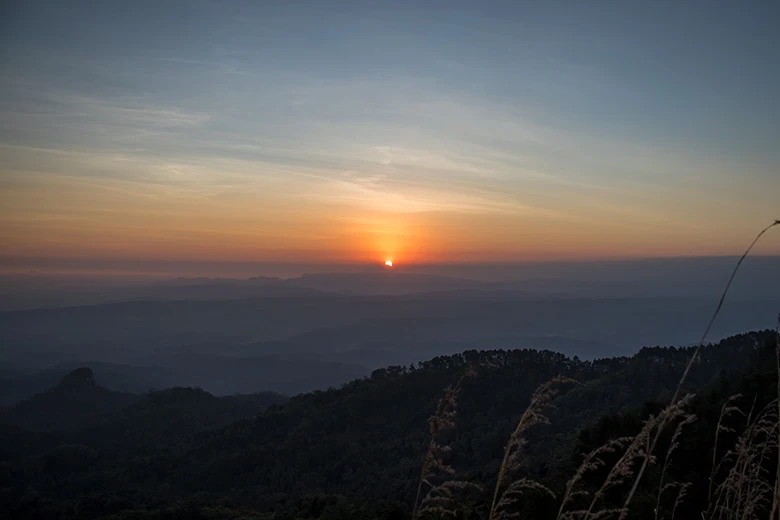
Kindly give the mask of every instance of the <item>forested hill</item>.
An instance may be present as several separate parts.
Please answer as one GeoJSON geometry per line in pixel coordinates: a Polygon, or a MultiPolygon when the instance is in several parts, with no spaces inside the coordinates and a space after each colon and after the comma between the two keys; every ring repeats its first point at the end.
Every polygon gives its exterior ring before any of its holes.
{"type": "MultiPolygon", "coordinates": [[[[10,429],[3,434],[3,459],[0,469],[1,506],[5,511],[61,518],[136,518],[191,517],[197,508],[207,517],[329,518],[408,517],[429,435],[427,422],[446,386],[454,384],[469,366],[476,375],[465,379],[459,395],[455,425],[443,440],[451,449],[447,461],[461,478],[486,485],[494,480],[508,438],[535,389],[553,376],[566,375],[580,382],[558,398],[548,413],[551,423],[528,431],[529,448],[518,471],[558,486],[572,475],[584,429],[597,427],[600,417],[632,413],[652,401],[665,402],[672,394],[693,348],[645,348],[632,357],[582,361],[548,351],[524,350],[467,351],[459,355],[438,357],[410,367],[389,367],[338,388],[299,395],[258,415],[215,429],[193,429],[191,422],[172,423],[165,408],[131,416],[154,429],[154,443],[146,437],[143,451],[137,448],[138,438],[125,433],[128,423],[111,420],[63,433],[35,434],[10,429]]],[[[702,392],[764,366],[774,367],[774,330],[737,335],[703,349],[688,378],[685,389],[702,392]]]]}
{"type": "Polygon", "coordinates": [[[165,443],[199,432],[222,427],[237,420],[258,414],[269,406],[285,402],[288,397],[271,392],[243,395],[216,397],[200,389],[190,388],[172,388],[139,395],[111,391],[99,386],[91,369],[82,367],[68,374],[55,386],[0,412],[0,422],[6,429],[27,432],[26,437],[45,440],[48,444],[67,441],[75,443],[136,444],[142,440],[154,441],[159,436],[165,443]],[[34,436],[33,432],[49,432],[34,436]]]}

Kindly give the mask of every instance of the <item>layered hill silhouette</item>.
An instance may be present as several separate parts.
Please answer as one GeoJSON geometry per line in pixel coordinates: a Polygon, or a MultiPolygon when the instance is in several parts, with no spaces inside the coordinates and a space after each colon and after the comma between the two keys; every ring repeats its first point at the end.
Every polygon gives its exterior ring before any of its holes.
{"type": "MultiPolygon", "coordinates": [[[[286,278],[260,276],[245,278],[190,277],[161,281],[133,282],[119,279],[99,281],[42,275],[28,276],[0,276],[0,291],[6,296],[0,304],[0,310],[26,309],[103,303],[130,300],[195,300],[273,297],[326,297],[335,293],[346,295],[406,295],[436,292],[446,292],[457,297],[464,293],[491,292],[514,293],[516,297],[561,295],[585,298],[668,297],[713,296],[736,259],[729,257],[699,257],[620,261],[467,265],[411,266],[400,265],[390,270],[377,266],[341,267],[348,272],[327,272],[327,266],[301,266],[312,274],[286,278]]],[[[731,289],[736,299],[774,299],[780,288],[780,283],[774,275],[780,262],[780,256],[749,257],[742,274],[731,289]]]]}
{"type": "Polygon", "coordinates": [[[93,429],[96,433],[102,429],[116,428],[120,425],[127,431],[148,428],[165,428],[185,424],[191,433],[226,424],[234,420],[256,414],[271,405],[285,402],[287,398],[283,395],[270,392],[238,396],[216,397],[200,389],[190,388],[174,388],[149,392],[141,395],[111,391],[99,385],[91,368],[81,367],[66,374],[57,385],[0,412],[0,423],[25,430],[40,431],[69,431],[93,429]]]}
{"type": "MultiPolygon", "coordinates": [[[[405,365],[470,349],[543,348],[586,359],[617,356],[635,352],[638,345],[690,344],[698,340],[700,325],[712,312],[713,301],[708,298],[653,298],[607,299],[558,298],[531,300],[503,292],[487,292],[476,298],[471,291],[461,299],[452,293],[394,296],[276,297],[220,300],[141,301],[26,311],[0,312],[0,356],[2,403],[6,406],[51,386],[64,372],[80,366],[103,363],[97,379],[110,390],[139,393],[155,387],[199,386],[216,395],[272,390],[290,395],[339,385],[390,365],[405,365]],[[101,382],[100,373],[113,374],[101,382]]],[[[711,333],[713,338],[725,337],[740,331],[765,327],[774,322],[780,301],[728,301],[711,333]]]]}
{"type": "Polygon", "coordinates": [[[81,367],[91,368],[99,386],[111,391],[132,394],[141,394],[156,388],[166,388],[176,385],[174,373],[170,368],[148,365],[138,365],[134,366],[86,360],[81,362],[71,362],[63,363],[41,370],[32,371],[20,369],[6,371],[0,374],[0,405],[7,407],[54,387],[68,374],[81,367]]]}
{"type": "MultiPolygon", "coordinates": [[[[89,518],[107,517],[126,518],[190,517],[196,510],[215,518],[407,518],[428,439],[427,423],[445,386],[452,385],[466,369],[476,370],[459,392],[455,427],[442,439],[451,449],[447,459],[459,478],[491,486],[508,436],[537,386],[558,374],[573,377],[580,383],[558,398],[549,414],[551,424],[530,431],[519,472],[542,480],[553,489],[562,489],[586,448],[611,436],[624,434],[670,397],[692,352],[692,348],[645,348],[634,356],[585,361],[544,350],[472,350],[408,366],[391,366],[336,389],[303,394],[260,411],[252,397],[217,398],[197,389],[176,389],[150,393],[114,412],[69,429],[32,434],[13,427],[2,432],[1,506],[10,511],[59,512],[78,507],[89,518]],[[37,498],[30,502],[31,488],[37,498]]],[[[683,390],[699,393],[703,424],[686,442],[701,445],[695,457],[702,457],[713,432],[712,415],[731,393],[744,393],[745,402],[766,400],[777,380],[773,372],[774,330],[735,336],[703,349],[683,390]]],[[[11,409],[11,417],[23,410],[28,425],[32,409],[46,413],[44,396],[62,391],[59,386],[11,409]]],[[[87,372],[81,370],[67,376],[64,387],[96,390],[87,372]]],[[[682,464],[676,471],[702,471],[682,464]]],[[[93,393],[98,402],[106,394],[93,393]]],[[[548,505],[536,504],[541,512],[548,505]]]]}
{"type": "Polygon", "coordinates": [[[67,429],[84,424],[100,416],[113,413],[124,407],[137,402],[139,398],[135,395],[111,391],[99,386],[91,369],[84,366],[65,375],[55,387],[24,401],[9,409],[0,415],[0,421],[26,429],[41,430],[67,429]]]}

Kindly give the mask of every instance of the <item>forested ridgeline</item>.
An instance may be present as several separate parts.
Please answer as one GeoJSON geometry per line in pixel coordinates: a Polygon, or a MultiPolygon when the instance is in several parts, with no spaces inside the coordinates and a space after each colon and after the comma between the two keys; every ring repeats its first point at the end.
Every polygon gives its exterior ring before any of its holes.
{"type": "MultiPolygon", "coordinates": [[[[8,516],[52,518],[233,518],[237,517],[310,518],[408,518],[413,507],[423,460],[432,440],[428,422],[446,387],[455,385],[468,370],[471,375],[461,381],[451,426],[437,433],[437,443],[447,448],[441,462],[454,473],[437,476],[432,485],[455,480],[481,486],[458,497],[454,515],[480,518],[489,514],[491,493],[508,442],[537,388],[559,375],[574,379],[544,410],[551,424],[539,424],[523,432],[523,445],[505,478],[507,483],[522,477],[534,478],[556,494],[556,500],[531,494],[513,503],[511,512],[530,518],[555,518],[568,481],[575,474],[585,452],[614,438],[636,434],[649,414],[660,410],[673,394],[694,349],[646,348],[630,357],[583,361],[548,351],[524,350],[468,351],[458,355],[440,357],[409,367],[389,367],[335,389],[303,394],[281,403],[278,396],[239,396],[221,399],[195,389],[175,389],[138,396],[108,394],[82,373],[52,389],[3,412],[0,475],[0,509],[8,516]]],[[[742,415],[734,414],[721,440],[724,451],[743,428],[751,407],[758,410],[776,397],[775,331],[739,335],[703,348],[682,389],[698,394],[685,404],[697,420],[686,426],[684,440],[664,477],[670,482],[692,482],[677,512],[677,518],[699,517],[711,468],[713,437],[724,400],[737,393],[742,415]]],[[[639,518],[655,518],[655,511],[666,512],[678,492],[669,488],[656,501],[662,461],[654,460],[636,496],[631,514],[639,518]]],[[[582,477],[582,490],[597,486],[605,467],[582,477]]],[[[616,484],[601,500],[606,505],[626,491],[616,484]]],[[[430,508],[420,514],[432,517],[444,511],[430,508]]],[[[658,442],[659,450],[672,441],[665,434],[658,442]]]]}

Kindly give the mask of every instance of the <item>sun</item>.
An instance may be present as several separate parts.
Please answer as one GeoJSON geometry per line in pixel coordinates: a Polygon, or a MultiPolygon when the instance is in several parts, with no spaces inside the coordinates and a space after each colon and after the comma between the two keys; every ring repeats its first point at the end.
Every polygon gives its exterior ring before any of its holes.
{"type": "Polygon", "coordinates": [[[388,267],[393,267],[393,263],[392,260],[386,260],[384,263],[385,266],[388,267]]]}

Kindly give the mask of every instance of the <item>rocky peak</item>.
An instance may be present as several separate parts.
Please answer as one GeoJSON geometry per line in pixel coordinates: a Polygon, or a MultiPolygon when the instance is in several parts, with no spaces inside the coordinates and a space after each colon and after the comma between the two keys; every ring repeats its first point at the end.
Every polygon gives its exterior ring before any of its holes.
{"type": "Polygon", "coordinates": [[[61,388],[84,389],[97,387],[97,383],[92,370],[87,367],[81,367],[69,373],[62,378],[58,386],[61,388]]]}

